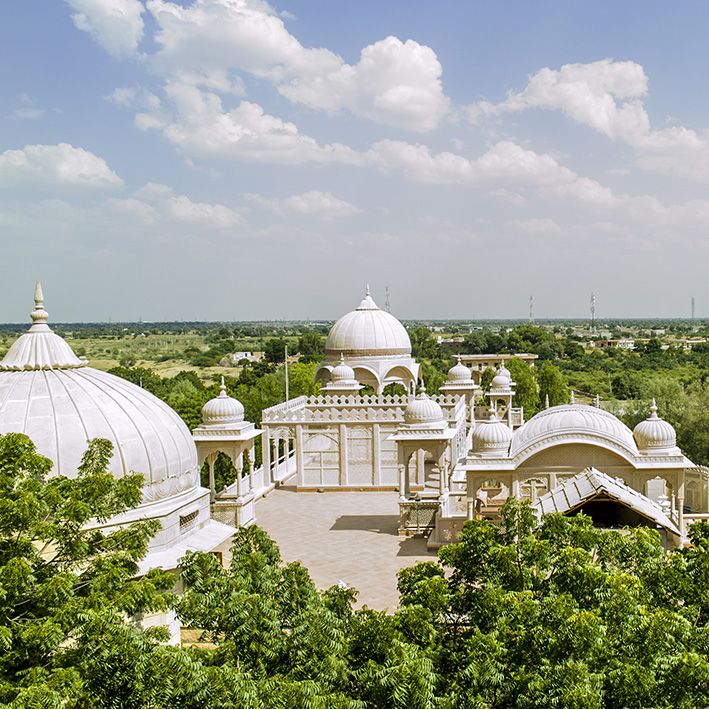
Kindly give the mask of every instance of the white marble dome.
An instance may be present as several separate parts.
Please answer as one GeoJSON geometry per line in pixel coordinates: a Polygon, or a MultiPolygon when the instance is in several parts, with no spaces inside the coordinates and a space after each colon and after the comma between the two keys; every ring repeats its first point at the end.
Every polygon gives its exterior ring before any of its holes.
{"type": "Polygon", "coordinates": [[[446,423],[443,411],[439,404],[427,395],[423,385],[417,395],[408,404],[404,411],[404,422],[408,427],[427,428],[440,428],[446,426],[446,423]]]}
{"type": "Polygon", "coordinates": [[[495,375],[492,380],[490,386],[491,390],[508,390],[511,388],[512,384],[511,374],[504,364],[500,364],[495,375]]]}
{"type": "Polygon", "coordinates": [[[340,383],[341,382],[350,382],[355,380],[355,372],[351,367],[344,362],[344,357],[341,356],[340,363],[331,370],[331,381],[340,383]]]}
{"type": "Polygon", "coordinates": [[[448,370],[447,379],[448,382],[453,382],[457,383],[468,382],[472,380],[472,375],[470,369],[463,364],[462,363],[460,356],[458,356],[456,364],[452,368],[448,370]]]}
{"type": "Polygon", "coordinates": [[[676,449],[676,432],[672,425],[660,418],[657,413],[657,407],[654,398],[652,402],[650,416],[646,419],[638,423],[633,431],[633,435],[640,451],[656,453],[665,452],[674,452],[676,449]]]}
{"type": "Polygon", "coordinates": [[[506,455],[508,451],[513,435],[512,430],[498,418],[495,411],[491,410],[488,419],[477,422],[473,433],[472,442],[473,452],[483,454],[493,454],[506,455]]]}
{"type": "Polygon", "coordinates": [[[588,435],[601,438],[620,445],[631,453],[637,453],[637,447],[631,431],[622,421],[612,414],[599,408],[581,404],[570,404],[552,407],[541,411],[513,433],[510,456],[545,438],[567,434],[574,435],[588,435]]]}
{"type": "Polygon", "coordinates": [[[351,357],[364,357],[394,355],[411,355],[411,343],[406,329],[394,316],[378,307],[367,290],[366,295],[357,308],[340,318],[330,329],[325,346],[326,355],[332,356],[342,354],[351,357]]]}
{"type": "Polygon", "coordinates": [[[202,418],[204,426],[212,426],[225,427],[234,424],[240,423],[244,421],[244,408],[241,402],[227,394],[223,376],[220,387],[220,394],[207,402],[203,407],[201,411],[202,418]]]}
{"type": "Polygon", "coordinates": [[[40,453],[53,461],[53,473],[73,478],[89,440],[98,437],[110,440],[115,448],[109,467],[114,476],[121,477],[135,472],[145,475],[144,502],[153,502],[198,486],[197,454],[190,431],[174,410],[147,391],[123,379],[90,367],[76,356],[66,342],[49,328],[40,285],[35,292],[35,309],[32,315],[33,326],[15,342],[0,363],[0,433],[19,432],[30,436],[40,453]]]}

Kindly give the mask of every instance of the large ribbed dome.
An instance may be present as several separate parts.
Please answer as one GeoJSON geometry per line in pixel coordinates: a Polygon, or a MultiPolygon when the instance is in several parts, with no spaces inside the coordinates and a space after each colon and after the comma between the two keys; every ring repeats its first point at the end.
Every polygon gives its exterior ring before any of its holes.
{"type": "Polygon", "coordinates": [[[571,404],[556,406],[539,412],[514,433],[510,454],[512,456],[536,442],[545,438],[562,434],[591,434],[621,445],[627,450],[637,454],[637,449],[633,435],[629,428],[614,415],[599,408],[580,404],[571,404]]]}
{"type": "Polygon", "coordinates": [[[371,297],[367,288],[366,295],[357,308],[340,318],[333,326],[328,335],[325,347],[327,355],[338,355],[342,352],[345,356],[356,357],[391,355],[411,355],[411,344],[407,331],[395,317],[379,308],[371,297]]]}
{"type": "Polygon", "coordinates": [[[88,441],[98,437],[110,440],[115,446],[109,469],[117,478],[135,472],[145,475],[144,502],[153,502],[198,486],[197,455],[190,431],[174,410],[144,389],[116,376],[86,366],[86,362],[77,358],[68,344],[48,327],[40,287],[35,294],[36,306],[32,314],[33,326],[17,340],[0,363],[0,433],[19,432],[28,435],[36,445],[39,452],[54,461],[53,473],[74,477],[88,441]]]}

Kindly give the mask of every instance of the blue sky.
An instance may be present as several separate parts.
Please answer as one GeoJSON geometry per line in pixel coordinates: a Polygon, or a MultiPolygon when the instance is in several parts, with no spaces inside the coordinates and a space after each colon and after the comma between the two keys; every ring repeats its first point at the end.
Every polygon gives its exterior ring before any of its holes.
{"type": "Polygon", "coordinates": [[[614,2],[286,2],[270,5],[260,0],[19,0],[9,3],[0,32],[0,232],[4,256],[0,321],[25,321],[34,280],[41,277],[54,320],[334,318],[357,303],[367,281],[381,302],[388,284],[394,313],[402,317],[525,317],[530,293],[539,317],[585,317],[593,289],[601,317],[686,316],[694,294],[699,315],[708,315],[709,97],[707,93],[709,13],[704,3],[614,2]]]}

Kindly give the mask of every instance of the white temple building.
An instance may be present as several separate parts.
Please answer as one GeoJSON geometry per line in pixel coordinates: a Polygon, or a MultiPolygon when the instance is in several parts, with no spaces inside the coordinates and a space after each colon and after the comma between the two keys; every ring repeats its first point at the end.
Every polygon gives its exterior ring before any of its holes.
{"type": "Polygon", "coordinates": [[[684,543],[688,523],[709,517],[709,471],[692,464],[677,447],[674,428],[660,418],[654,403],[647,419],[632,431],[616,417],[599,407],[574,403],[547,408],[526,421],[524,409],[514,406],[515,383],[501,358],[489,390],[484,393],[460,356],[450,369],[440,394],[426,393],[405,327],[392,315],[378,308],[368,291],[358,307],[335,322],[328,335],[325,356],[314,377],[323,384],[319,394],[285,401],[264,411],[259,428],[244,419],[244,407],[221,386],[219,394],[202,408],[202,424],[191,433],[173,409],[139,386],[88,366],[50,327],[38,283],[30,330],[16,340],[0,363],[0,433],[25,432],[53,463],[53,474],[74,476],[89,440],[100,436],[115,445],[110,470],[117,478],[137,471],[145,476],[142,504],[105,524],[106,528],[137,519],[158,519],[161,524],[140,570],[157,566],[174,571],[187,550],[213,551],[231,537],[235,526],[258,522],[257,500],[285,482],[300,492],[351,490],[392,492],[399,499],[399,533],[427,535],[430,549],[455,540],[465,521],[477,517],[498,518],[501,506],[510,495],[531,500],[537,512],[589,513],[599,525],[646,524],[661,529],[668,545],[684,543]],[[214,467],[218,454],[227,455],[236,470],[236,480],[222,491],[215,488],[214,467]],[[200,486],[199,471],[206,463],[210,489],[200,486]],[[403,385],[398,394],[385,391],[390,384],[403,385]],[[261,465],[257,465],[256,444],[260,439],[261,465]]]}
{"type": "Polygon", "coordinates": [[[505,363],[509,356],[484,355],[484,361],[498,364],[488,391],[482,393],[469,363],[458,357],[439,395],[428,396],[420,383],[419,366],[411,356],[411,345],[405,328],[393,316],[377,308],[368,290],[361,305],[335,322],[327,338],[325,358],[314,376],[324,384],[319,395],[292,399],[262,412],[263,450],[279,458],[277,467],[264,457],[266,467],[272,468],[271,479],[293,483],[299,491],[355,490],[395,490],[399,493],[401,533],[428,533],[431,548],[454,540],[465,521],[477,516],[496,518],[503,503],[510,496],[531,500],[535,505],[548,494],[555,504],[544,504],[567,513],[594,510],[600,524],[644,523],[663,528],[669,545],[680,543],[686,536],[686,527],[693,519],[709,519],[709,484],[707,470],[694,465],[676,446],[675,430],[658,416],[654,403],[650,416],[632,431],[615,416],[596,406],[572,403],[545,409],[525,422],[524,409],[514,406],[515,384],[505,363]],[[384,394],[386,385],[403,384],[407,394],[384,394]],[[567,490],[576,503],[559,503],[567,490]],[[637,504],[632,516],[624,513],[630,503],[637,504]],[[366,387],[374,393],[361,394],[366,387]]]}
{"type": "MultiPolygon", "coordinates": [[[[74,477],[90,439],[99,438],[110,440],[114,449],[109,471],[118,478],[134,473],[143,473],[143,504],[99,526],[109,528],[138,519],[160,520],[161,528],[151,541],[147,557],[139,564],[142,571],[157,567],[174,571],[187,550],[211,551],[234,535],[234,527],[211,519],[209,491],[200,486],[198,454],[191,433],[178,414],[166,404],[142,388],[114,375],[89,367],[86,361],[77,357],[67,342],[50,329],[40,283],[35,288],[35,306],[31,316],[32,324],[28,331],[17,339],[0,362],[0,433],[25,433],[36,445],[38,452],[53,461],[52,474],[74,477]]],[[[160,617],[150,622],[169,624],[173,634],[179,630],[171,618],[160,617]]]]}

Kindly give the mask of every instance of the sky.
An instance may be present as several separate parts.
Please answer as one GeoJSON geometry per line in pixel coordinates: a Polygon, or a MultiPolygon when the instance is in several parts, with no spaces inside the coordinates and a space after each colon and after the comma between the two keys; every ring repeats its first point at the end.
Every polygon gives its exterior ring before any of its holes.
{"type": "Polygon", "coordinates": [[[35,280],[41,279],[50,316],[54,321],[332,319],[357,306],[367,283],[381,307],[388,286],[392,313],[403,318],[526,318],[531,294],[536,318],[588,317],[590,294],[595,292],[597,317],[688,317],[694,295],[697,317],[709,317],[709,48],[709,10],[703,0],[670,3],[648,0],[558,0],[479,2],[403,0],[284,0],[273,4],[250,0],[7,0],[0,29],[0,322],[22,322],[28,318],[35,280]]]}

